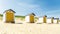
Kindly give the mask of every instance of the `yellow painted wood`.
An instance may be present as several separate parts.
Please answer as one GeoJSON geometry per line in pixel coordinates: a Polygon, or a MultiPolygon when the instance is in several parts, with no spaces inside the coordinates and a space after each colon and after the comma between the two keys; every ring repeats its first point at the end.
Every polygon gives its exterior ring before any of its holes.
{"type": "Polygon", "coordinates": [[[6,15],[6,22],[14,22],[14,13],[10,11],[8,12],[7,10],[6,15]]]}
{"type": "Polygon", "coordinates": [[[57,19],[57,24],[59,21],[59,19],[57,19]]]}
{"type": "Polygon", "coordinates": [[[44,15],[43,20],[43,22],[46,23],[47,19],[44,15]]]}
{"type": "Polygon", "coordinates": [[[54,20],[53,16],[51,19],[51,23],[53,23],[53,18],[54,20]]]}
{"type": "Polygon", "coordinates": [[[30,23],[34,23],[34,16],[31,15],[30,18],[30,23]]]}

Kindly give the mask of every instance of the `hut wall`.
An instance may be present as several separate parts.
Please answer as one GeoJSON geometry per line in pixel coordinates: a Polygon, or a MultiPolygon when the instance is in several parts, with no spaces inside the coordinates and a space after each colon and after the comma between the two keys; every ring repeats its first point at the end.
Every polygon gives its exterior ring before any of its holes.
{"type": "Polygon", "coordinates": [[[52,23],[51,19],[47,19],[47,23],[52,23]]]}
{"type": "Polygon", "coordinates": [[[53,24],[54,22],[56,25],[57,21],[58,20],[53,20],[53,24]]]}
{"type": "Polygon", "coordinates": [[[30,22],[30,20],[29,16],[26,16],[25,19],[26,22],[30,22]]]}
{"type": "Polygon", "coordinates": [[[39,18],[38,22],[41,23],[43,23],[43,17],[41,18],[39,18]]]}
{"type": "Polygon", "coordinates": [[[6,13],[4,13],[3,16],[3,22],[7,21],[6,20],[6,15],[5,17],[6,13]]]}

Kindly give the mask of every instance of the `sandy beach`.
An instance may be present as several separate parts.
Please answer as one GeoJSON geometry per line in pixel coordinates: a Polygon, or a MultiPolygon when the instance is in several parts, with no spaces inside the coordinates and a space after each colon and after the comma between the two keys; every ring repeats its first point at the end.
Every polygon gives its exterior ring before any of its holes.
{"type": "Polygon", "coordinates": [[[40,24],[32,23],[28,23],[16,24],[6,23],[2,23],[4,22],[0,21],[0,34],[60,34],[60,24],[40,24]]]}
{"type": "Polygon", "coordinates": [[[15,22],[17,22],[15,24],[9,23],[5,23],[2,21],[2,17],[0,20],[0,34],[60,34],[60,24],[50,24],[44,23],[40,24],[34,23],[27,23],[23,21],[25,20],[21,20],[20,18],[15,18],[15,22]]]}

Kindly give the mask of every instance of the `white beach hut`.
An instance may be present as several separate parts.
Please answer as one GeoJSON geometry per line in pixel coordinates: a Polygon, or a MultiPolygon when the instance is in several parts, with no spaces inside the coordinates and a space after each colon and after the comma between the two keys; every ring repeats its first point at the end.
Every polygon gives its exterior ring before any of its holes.
{"type": "Polygon", "coordinates": [[[38,22],[39,24],[43,23],[43,16],[41,16],[40,18],[39,16],[38,22]]]}
{"type": "Polygon", "coordinates": [[[39,23],[46,23],[47,16],[46,15],[44,16],[39,17],[38,22],[39,23]]]}
{"type": "Polygon", "coordinates": [[[33,13],[30,14],[25,17],[25,22],[32,23],[34,23],[34,18],[35,14],[33,13]]]}
{"type": "Polygon", "coordinates": [[[53,23],[53,21],[54,17],[47,17],[47,23],[49,24],[53,23]]]}
{"type": "Polygon", "coordinates": [[[58,23],[59,18],[54,18],[53,23],[56,24],[58,23]]]}

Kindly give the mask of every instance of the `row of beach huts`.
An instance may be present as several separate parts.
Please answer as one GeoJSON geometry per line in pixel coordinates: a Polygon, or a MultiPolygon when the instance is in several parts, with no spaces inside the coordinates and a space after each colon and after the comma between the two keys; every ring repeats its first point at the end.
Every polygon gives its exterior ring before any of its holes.
{"type": "MultiPolygon", "coordinates": [[[[8,23],[15,23],[15,14],[16,12],[11,9],[7,9],[9,10],[5,10],[3,13],[3,22],[8,23]]],[[[38,17],[37,23],[59,23],[59,18],[49,17],[48,18],[45,14],[44,16],[38,17]]],[[[30,14],[25,16],[25,22],[31,23],[35,23],[35,14],[33,13],[30,14]]]]}

